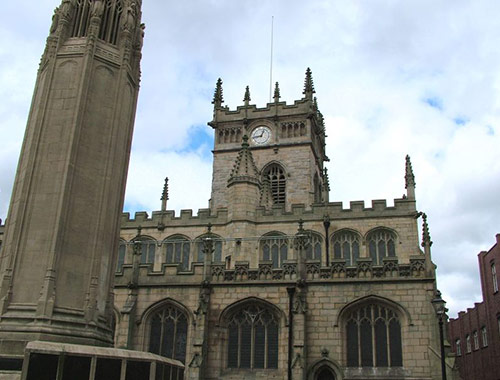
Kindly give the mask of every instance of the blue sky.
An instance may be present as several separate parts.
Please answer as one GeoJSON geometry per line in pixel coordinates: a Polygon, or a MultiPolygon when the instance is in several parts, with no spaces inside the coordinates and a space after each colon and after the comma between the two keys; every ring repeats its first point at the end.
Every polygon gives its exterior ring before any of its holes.
{"type": "MultiPolygon", "coordinates": [[[[404,1],[257,0],[252,2],[192,0],[188,2],[143,1],[143,20],[146,24],[141,87],[126,195],[126,209],[132,212],[158,210],[164,178],[170,177],[170,209],[205,209],[210,198],[212,131],[206,124],[212,117],[212,94],[217,77],[223,78],[225,103],[232,108],[241,105],[246,84],[250,86],[253,103],[264,107],[269,95],[269,42],[271,19],[274,15],[274,79],[280,82],[282,99],[290,103],[301,97],[305,68],[311,67],[320,108],[325,117],[327,132],[327,154],[332,160],[328,165],[331,182],[330,200],[348,202],[354,200],[388,199],[389,204],[404,193],[404,156],[410,153],[416,178],[418,209],[428,214],[433,244],[433,258],[438,266],[438,282],[452,314],[471,306],[480,299],[477,262],[477,252],[491,248],[500,229],[498,195],[500,191],[500,51],[498,47],[500,2],[478,0],[472,1],[416,0],[404,1]]],[[[53,11],[60,0],[18,0],[2,4],[3,21],[0,27],[0,182],[0,218],[5,218],[37,69],[53,11]]]]}

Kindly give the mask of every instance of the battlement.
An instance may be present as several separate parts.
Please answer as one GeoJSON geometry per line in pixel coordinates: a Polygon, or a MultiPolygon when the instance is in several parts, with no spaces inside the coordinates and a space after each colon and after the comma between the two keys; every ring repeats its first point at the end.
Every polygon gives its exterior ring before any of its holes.
{"type": "MultiPolygon", "coordinates": [[[[235,110],[231,110],[228,106],[216,108],[214,112],[215,120],[218,123],[232,123],[240,121],[243,122],[250,122],[255,119],[261,119],[265,118],[270,119],[277,117],[285,117],[306,116],[314,114],[311,102],[307,99],[300,99],[289,105],[285,102],[273,102],[269,103],[264,107],[258,107],[252,104],[247,106],[238,106],[235,110]]],[[[213,127],[215,127],[214,123],[208,123],[213,127]]]]}
{"type": "MultiPolygon", "coordinates": [[[[247,218],[252,221],[265,223],[277,220],[281,221],[314,220],[323,220],[326,214],[332,219],[357,218],[392,217],[413,216],[416,212],[415,201],[403,198],[394,199],[394,206],[387,206],[387,200],[371,200],[371,207],[367,207],[364,201],[351,201],[349,208],[343,208],[343,202],[331,202],[324,204],[317,203],[308,208],[303,204],[293,204],[289,212],[281,205],[271,207],[273,208],[258,207],[254,216],[247,218]]],[[[122,214],[121,228],[154,227],[163,225],[176,226],[195,226],[211,224],[216,225],[223,225],[231,222],[228,217],[228,209],[219,207],[214,214],[210,209],[199,209],[197,215],[193,215],[193,210],[181,210],[180,215],[176,215],[174,210],[160,211],[153,211],[151,218],[145,211],[137,212],[132,219],[128,212],[122,214]]]]}

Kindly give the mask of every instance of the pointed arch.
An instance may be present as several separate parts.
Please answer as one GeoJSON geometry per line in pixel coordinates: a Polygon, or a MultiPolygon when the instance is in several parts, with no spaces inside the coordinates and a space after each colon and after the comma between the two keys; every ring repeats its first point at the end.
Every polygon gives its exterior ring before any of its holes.
{"type": "Polygon", "coordinates": [[[192,325],[193,317],[189,310],[179,302],[170,298],[168,298],[157,302],[149,307],[142,315],[140,321],[143,325],[144,344],[143,349],[161,356],[172,358],[185,363],[188,345],[188,327],[192,325]]]}
{"type": "Polygon", "coordinates": [[[385,227],[381,226],[373,229],[367,232],[365,236],[365,241],[368,248],[369,254],[375,264],[382,265],[384,257],[396,257],[396,249],[398,238],[397,232],[392,229],[385,227]]]}
{"type": "Polygon", "coordinates": [[[163,240],[162,244],[163,248],[163,252],[165,256],[165,263],[170,264],[177,264],[181,266],[181,270],[187,270],[190,264],[191,246],[191,240],[187,236],[180,234],[175,234],[170,236],[163,240]]]}
{"type": "Polygon", "coordinates": [[[281,267],[284,261],[288,259],[288,254],[289,240],[287,236],[283,233],[278,231],[272,231],[262,236],[259,241],[261,260],[266,261],[272,261],[273,268],[277,268],[281,267]]]}
{"type": "Polygon", "coordinates": [[[279,162],[275,161],[271,161],[264,166],[261,172],[261,179],[263,183],[268,183],[270,190],[272,199],[274,205],[283,205],[286,203],[287,183],[287,172],[283,164],[279,162]]]}
{"type": "Polygon", "coordinates": [[[343,374],[340,365],[335,361],[327,357],[323,357],[312,364],[309,368],[307,372],[307,380],[318,380],[318,377],[322,371],[327,370],[333,375],[335,380],[343,380],[343,374]]]}
{"type": "Polygon", "coordinates": [[[343,228],[334,232],[331,239],[332,258],[337,259],[345,259],[347,266],[356,265],[357,260],[360,256],[360,250],[362,238],[360,234],[356,231],[352,229],[347,228],[343,228]]]}
{"type": "Polygon", "coordinates": [[[205,257],[204,248],[204,238],[210,237],[213,242],[213,253],[212,262],[222,262],[222,248],[225,241],[221,236],[211,233],[206,233],[201,235],[194,239],[194,242],[196,245],[195,251],[196,257],[192,260],[198,262],[203,262],[205,257]]]}
{"type": "Polygon", "coordinates": [[[118,251],[116,263],[117,263],[115,271],[117,272],[121,272],[126,261],[127,247],[127,243],[125,239],[121,238],[120,237],[118,247],[118,251]]]}
{"type": "Polygon", "coordinates": [[[358,299],[343,307],[339,313],[338,322],[342,327],[342,334],[344,338],[344,348],[347,367],[370,367],[397,368],[403,366],[403,325],[409,321],[409,314],[400,304],[383,297],[371,295],[358,299]]]}
{"type": "Polygon", "coordinates": [[[316,231],[308,230],[307,233],[309,234],[310,238],[305,248],[306,256],[306,260],[321,260],[322,256],[322,248],[324,240],[324,236],[316,231]]]}
{"type": "Polygon", "coordinates": [[[284,337],[280,333],[283,329],[284,313],[276,306],[262,299],[251,297],[233,303],[221,313],[219,320],[227,335],[222,350],[225,354],[227,368],[242,369],[267,369],[278,368],[280,340],[284,337]]]}
{"type": "Polygon", "coordinates": [[[412,319],[410,314],[407,309],[400,304],[388,298],[373,294],[370,295],[362,296],[348,303],[341,308],[339,312],[335,326],[337,327],[341,325],[341,321],[350,310],[365,305],[363,304],[375,303],[385,305],[396,310],[403,319],[406,325],[411,326],[413,325],[412,319]]]}
{"type": "Polygon", "coordinates": [[[141,242],[141,253],[140,264],[151,264],[155,263],[156,249],[159,244],[158,241],[154,238],[148,235],[140,235],[131,239],[130,243],[141,242]]]}

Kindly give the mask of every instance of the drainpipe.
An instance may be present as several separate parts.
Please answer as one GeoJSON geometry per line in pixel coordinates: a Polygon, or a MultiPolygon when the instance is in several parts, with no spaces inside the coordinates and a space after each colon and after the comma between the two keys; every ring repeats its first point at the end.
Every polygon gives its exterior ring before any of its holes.
{"type": "Polygon", "coordinates": [[[328,215],[325,215],[323,223],[325,230],[325,235],[326,239],[325,243],[326,253],[326,267],[328,267],[330,266],[329,247],[329,235],[330,219],[328,215]]]}
{"type": "Polygon", "coordinates": [[[288,316],[289,320],[288,331],[288,380],[292,380],[292,367],[293,345],[293,299],[295,291],[295,287],[287,287],[287,291],[289,296],[289,307],[288,316]]]}

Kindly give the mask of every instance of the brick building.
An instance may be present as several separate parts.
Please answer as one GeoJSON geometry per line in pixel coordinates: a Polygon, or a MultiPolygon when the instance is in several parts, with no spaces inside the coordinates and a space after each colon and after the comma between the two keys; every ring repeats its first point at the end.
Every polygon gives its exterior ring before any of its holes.
{"type": "Polygon", "coordinates": [[[500,234],[496,234],[496,244],[488,251],[483,251],[478,254],[483,301],[475,304],[473,308],[468,308],[466,312],[459,312],[458,318],[449,320],[449,335],[453,350],[457,357],[457,365],[463,380],[500,380],[500,303],[499,284],[497,272],[500,266],[500,234]]]}

